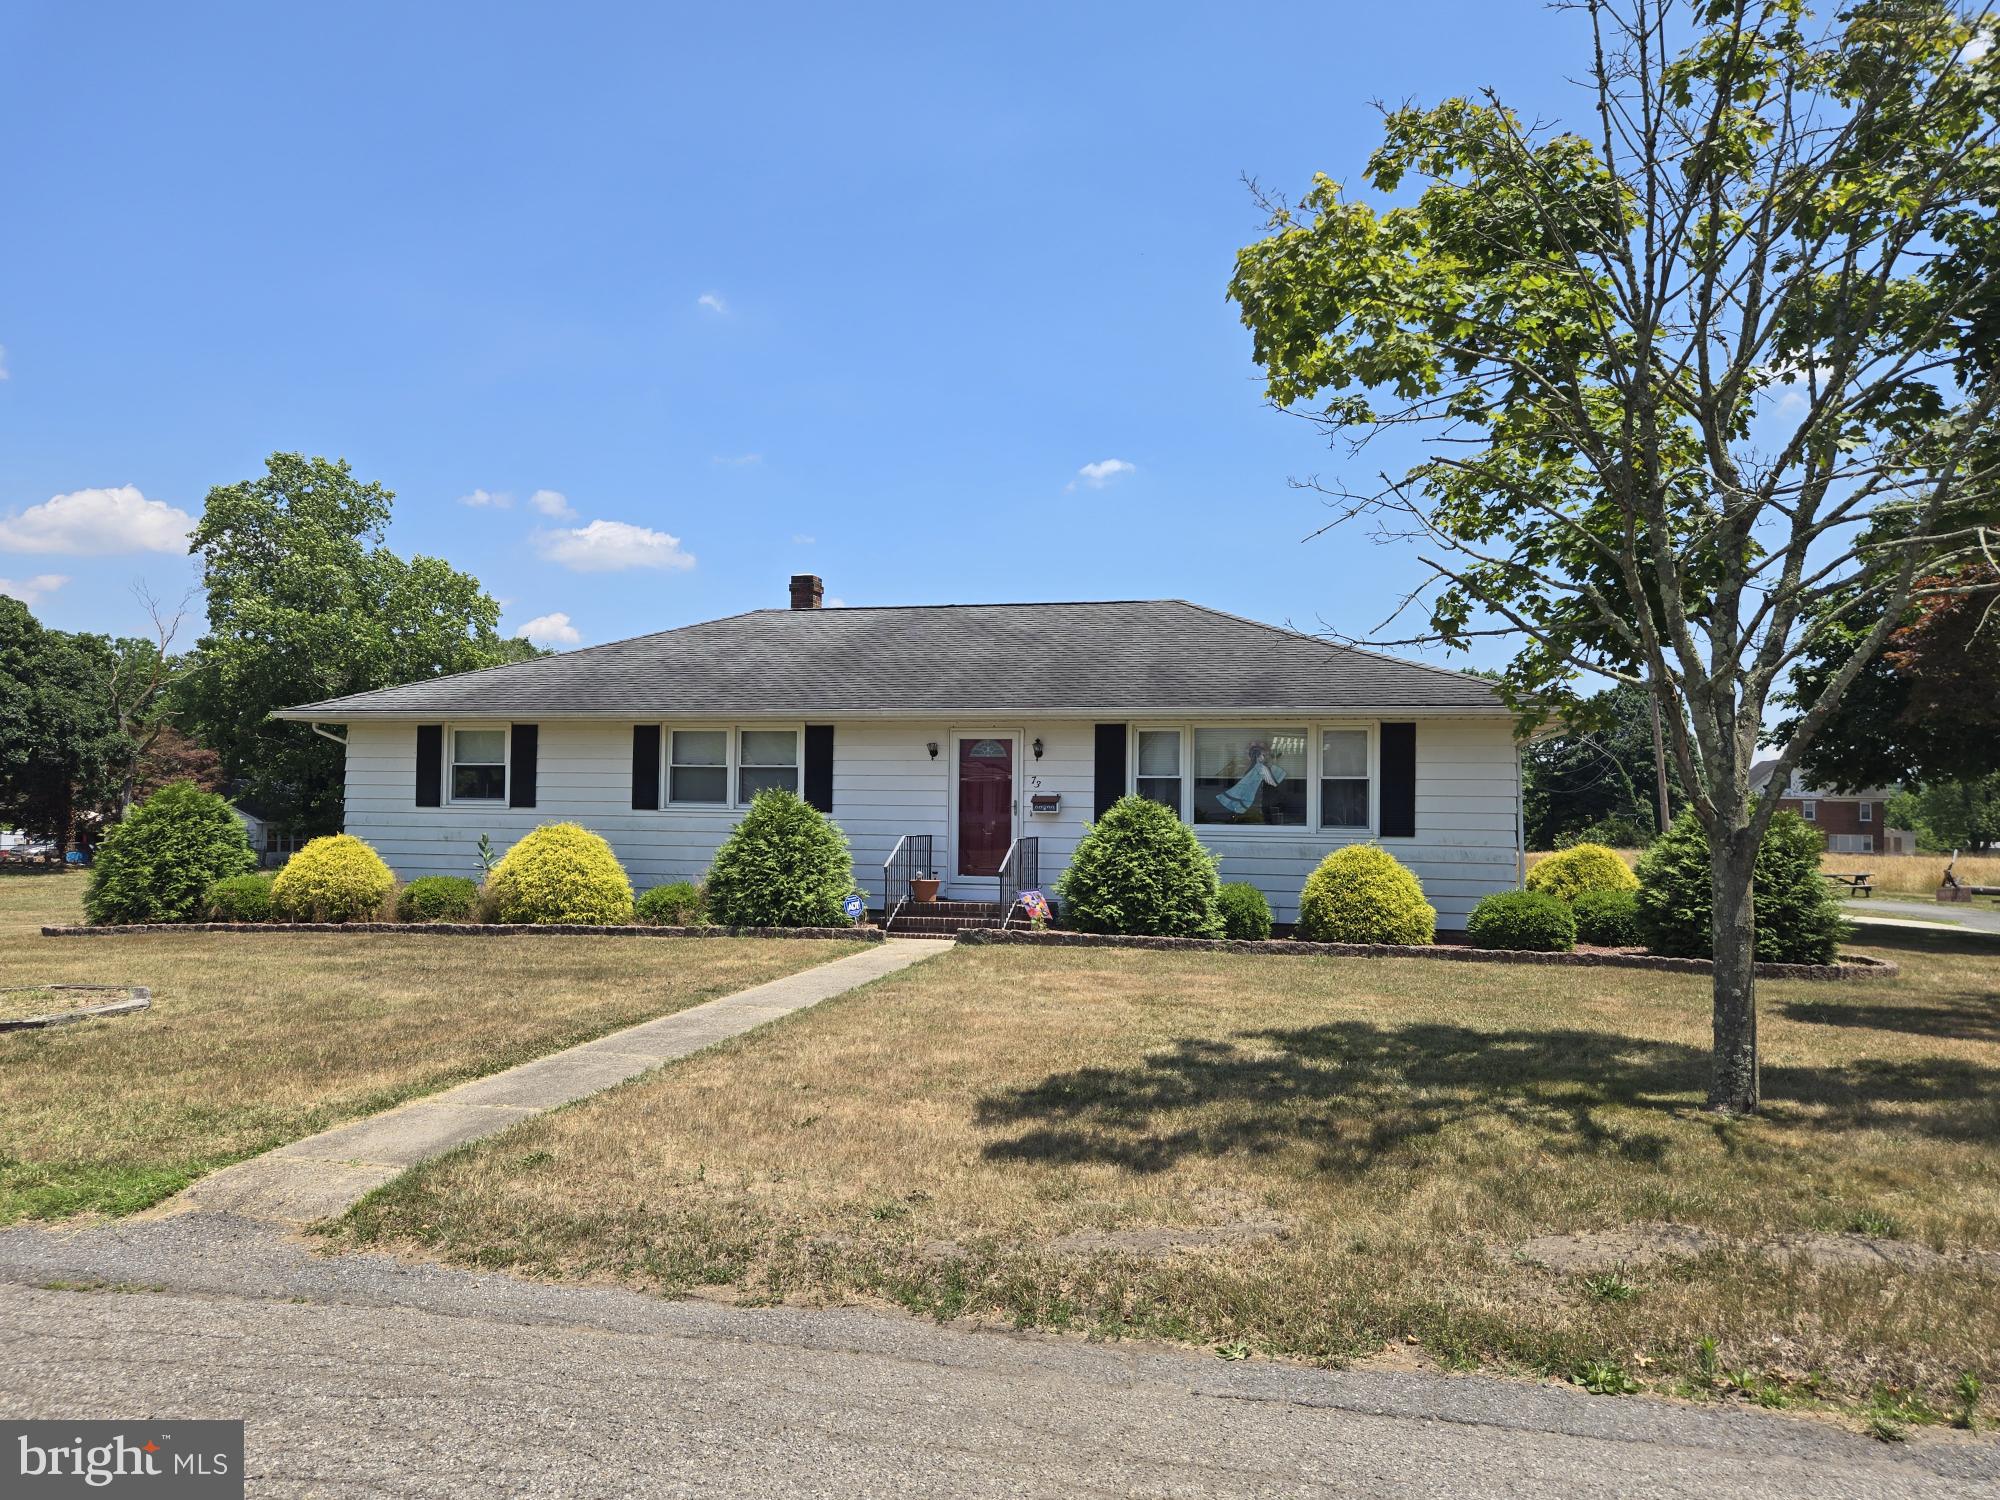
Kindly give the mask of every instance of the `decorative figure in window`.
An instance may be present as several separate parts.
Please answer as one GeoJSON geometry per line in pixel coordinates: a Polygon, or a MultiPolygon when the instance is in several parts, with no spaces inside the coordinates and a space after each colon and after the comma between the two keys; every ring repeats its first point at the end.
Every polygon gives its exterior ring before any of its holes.
{"type": "Polygon", "coordinates": [[[1279,786],[1285,778],[1285,769],[1269,760],[1267,746],[1260,742],[1252,742],[1248,748],[1250,768],[1235,785],[1216,794],[1216,801],[1232,813],[1240,816],[1256,803],[1263,786],[1279,786]]]}

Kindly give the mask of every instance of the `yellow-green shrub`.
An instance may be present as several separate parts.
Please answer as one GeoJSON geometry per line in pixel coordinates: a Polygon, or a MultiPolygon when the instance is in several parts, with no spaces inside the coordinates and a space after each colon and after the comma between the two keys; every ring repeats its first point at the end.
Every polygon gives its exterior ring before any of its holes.
{"type": "Polygon", "coordinates": [[[535,828],[507,851],[488,879],[487,892],[498,922],[574,925],[624,925],[634,920],[634,897],[630,881],[606,840],[575,823],[553,823],[535,828]]]}
{"type": "Polygon", "coordinates": [[[1580,843],[1540,861],[1529,871],[1526,882],[1527,890],[1551,895],[1572,903],[1585,891],[1637,891],[1639,884],[1637,877],[1615,850],[1601,844],[1580,843]]]}
{"type": "Polygon", "coordinates": [[[395,881],[390,869],[369,845],[351,835],[316,837],[299,850],[279,871],[270,890],[271,911],[282,920],[339,923],[380,919],[395,881]]]}
{"type": "Polygon", "coordinates": [[[1426,902],[1417,876],[1379,846],[1357,843],[1330,853],[1307,879],[1301,893],[1296,935],[1307,941],[1367,944],[1425,945],[1434,942],[1437,911],[1426,902]]]}

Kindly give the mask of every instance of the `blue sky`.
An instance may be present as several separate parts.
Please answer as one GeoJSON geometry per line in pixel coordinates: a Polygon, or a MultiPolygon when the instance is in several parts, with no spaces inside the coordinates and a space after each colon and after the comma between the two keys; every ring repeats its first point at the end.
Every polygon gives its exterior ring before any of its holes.
{"type": "Polygon", "coordinates": [[[341,457],[398,493],[392,544],[469,569],[505,604],[504,628],[592,643],[784,601],[787,575],[813,571],[847,604],[1179,595],[1263,619],[1368,631],[1418,572],[1410,554],[1351,534],[1302,543],[1323,515],[1287,477],[1350,472],[1308,425],[1268,410],[1226,287],[1233,253],[1262,227],[1238,174],[1294,191],[1317,169],[1352,180],[1380,133],[1371,100],[1434,99],[1491,83],[1531,113],[1576,113],[1577,21],[1523,0],[1376,6],[217,6],[16,4],[0,12],[6,234],[0,240],[0,584],[62,628],[133,629],[133,581],[174,596],[195,576],[176,539],[210,485],[254,475],[275,448],[341,457]]]}

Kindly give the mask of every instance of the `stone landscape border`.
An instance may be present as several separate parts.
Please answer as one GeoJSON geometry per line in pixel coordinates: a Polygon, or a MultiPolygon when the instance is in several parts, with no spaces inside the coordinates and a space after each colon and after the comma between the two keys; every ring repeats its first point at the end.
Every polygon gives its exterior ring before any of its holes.
{"type": "Polygon", "coordinates": [[[838,940],[880,943],[886,935],[875,927],[801,927],[698,926],[354,922],[350,923],[177,923],[43,926],[41,936],[58,938],[200,933],[494,937],[517,936],[686,938],[742,937],[838,940]]]}
{"type": "Polygon", "coordinates": [[[46,1028],[144,1010],[150,1007],[150,989],[145,986],[101,985],[57,983],[44,985],[11,986],[0,988],[0,993],[34,991],[85,994],[115,994],[124,998],[97,1005],[31,1017],[0,1019],[0,1032],[13,1032],[46,1028]]]}
{"type": "MultiPolygon", "coordinates": [[[[1288,939],[1242,940],[1073,933],[1062,931],[1020,931],[991,928],[962,930],[957,937],[959,944],[1121,948],[1276,955],[1405,958],[1484,963],[1619,968],[1698,974],[1712,973],[1712,960],[1618,953],[1539,952],[1475,948],[1455,945],[1418,946],[1320,943],[1288,939]]],[[[1757,963],[1756,977],[1835,981],[1893,977],[1901,971],[1895,962],[1851,955],[1832,965],[1757,963]]]]}

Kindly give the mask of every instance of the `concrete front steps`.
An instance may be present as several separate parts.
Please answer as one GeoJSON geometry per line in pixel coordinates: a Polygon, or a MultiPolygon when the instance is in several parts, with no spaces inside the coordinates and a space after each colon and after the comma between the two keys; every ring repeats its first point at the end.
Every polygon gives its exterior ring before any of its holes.
{"type": "Polygon", "coordinates": [[[912,901],[905,904],[884,929],[893,937],[954,939],[959,930],[998,927],[1002,919],[1001,907],[998,902],[942,900],[924,903],[912,901]]]}

